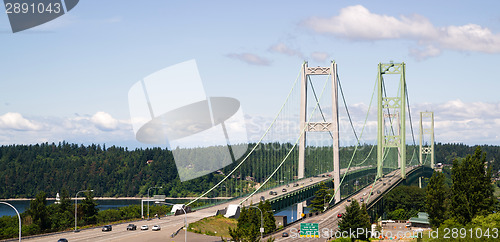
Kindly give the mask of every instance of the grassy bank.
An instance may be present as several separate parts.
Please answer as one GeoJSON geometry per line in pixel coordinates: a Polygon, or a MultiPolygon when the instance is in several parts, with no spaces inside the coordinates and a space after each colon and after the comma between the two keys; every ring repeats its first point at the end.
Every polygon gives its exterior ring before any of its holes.
{"type": "Polygon", "coordinates": [[[230,238],[229,232],[229,228],[236,228],[237,224],[237,220],[233,219],[227,218],[221,215],[205,218],[196,222],[189,224],[189,228],[188,231],[203,234],[220,237],[221,236],[225,238],[230,238]]]}

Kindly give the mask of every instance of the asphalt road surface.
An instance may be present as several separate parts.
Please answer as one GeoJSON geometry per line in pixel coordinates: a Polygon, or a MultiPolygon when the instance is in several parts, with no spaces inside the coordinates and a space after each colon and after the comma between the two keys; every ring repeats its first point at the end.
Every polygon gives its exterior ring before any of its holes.
{"type": "MultiPolygon", "coordinates": [[[[159,219],[154,219],[149,221],[145,220],[134,222],[137,227],[137,231],[127,231],[126,227],[129,223],[113,225],[112,231],[106,232],[102,232],[102,227],[83,230],[76,233],[72,232],[68,232],[23,239],[24,240],[46,242],[50,241],[52,242],[56,241],[60,238],[65,238],[69,241],[90,241],[94,242],[101,241],[131,241],[184,241],[184,232],[182,231],[172,239],[170,235],[184,226],[184,214],[177,216],[170,216],[159,219]],[[161,231],[152,231],[151,228],[155,225],[160,225],[161,231]],[[148,225],[150,230],[141,231],[140,228],[143,225],[148,225]]],[[[247,206],[251,204],[255,204],[259,202],[261,197],[267,199],[285,194],[322,181],[330,179],[327,175],[333,173],[325,173],[325,177],[318,176],[304,179],[294,182],[300,185],[295,187],[291,183],[288,188],[286,185],[274,188],[273,189],[278,195],[270,195],[269,190],[257,193],[251,198],[244,202],[243,205],[247,206]],[[288,192],[282,192],[282,188],[286,188],[288,192]]],[[[217,210],[223,209],[230,204],[237,204],[243,200],[243,197],[223,204],[199,210],[195,212],[186,214],[188,223],[194,222],[206,217],[214,216],[217,210]]],[[[188,233],[188,241],[220,241],[221,238],[188,233]]],[[[364,167],[359,167],[351,170],[366,168],[364,167]]],[[[343,168],[340,173],[346,170],[343,168]]]]}

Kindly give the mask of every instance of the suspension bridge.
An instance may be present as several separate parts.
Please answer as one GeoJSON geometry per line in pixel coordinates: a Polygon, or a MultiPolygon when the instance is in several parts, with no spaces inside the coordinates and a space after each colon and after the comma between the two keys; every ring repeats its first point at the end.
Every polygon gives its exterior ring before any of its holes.
{"type": "MultiPolygon", "coordinates": [[[[249,206],[263,200],[270,200],[274,210],[279,211],[290,206],[296,206],[296,218],[308,217],[304,214],[305,200],[312,198],[320,183],[324,183],[333,188],[324,209],[338,207],[345,199],[357,194],[364,186],[376,187],[386,174],[399,175],[392,184],[417,180],[421,183],[422,176],[428,176],[434,165],[434,119],[433,112],[420,112],[419,141],[417,145],[406,82],[406,63],[378,63],[377,76],[363,122],[353,120],[346,100],[337,69],[337,63],[332,61],[329,67],[310,67],[304,62],[290,91],[279,111],[261,137],[241,160],[218,172],[223,177],[217,184],[185,205],[192,205],[201,198],[222,196],[234,198],[221,204],[210,204],[211,210],[225,208],[230,204],[249,206]],[[407,142],[407,135],[412,138],[407,142]]],[[[370,206],[395,185],[379,188],[380,195],[364,198],[370,206]]]]}
{"type": "MultiPolygon", "coordinates": [[[[337,68],[337,63],[332,61],[329,67],[309,67],[307,62],[303,63],[289,92],[279,110],[257,142],[250,144],[246,155],[224,168],[212,174],[218,181],[215,185],[184,205],[193,207],[196,211],[185,215],[186,219],[191,222],[215,215],[217,211],[227,212],[229,206],[250,206],[264,200],[269,200],[276,214],[286,208],[293,207],[290,225],[283,228],[290,233],[300,225],[294,221],[319,223],[320,227],[335,230],[338,222],[337,214],[342,213],[350,198],[367,203],[368,208],[376,207],[378,202],[389,190],[402,183],[410,184],[417,181],[421,184],[421,177],[431,175],[434,167],[434,112],[420,112],[418,145],[415,135],[406,81],[406,63],[379,63],[377,69],[377,75],[373,85],[373,90],[368,107],[358,107],[354,112],[349,109],[337,68]],[[322,182],[331,188],[325,203],[324,211],[320,213],[306,213],[307,200],[312,198],[322,182]],[[355,112],[360,116],[364,111],[364,121],[353,120],[351,113],[355,112]],[[221,201],[207,198],[229,197],[232,199],[221,201]],[[407,143],[406,136],[411,137],[407,143]]],[[[170,216],[158,222],[169,234],[185,224],[180,220],[170,216]]],[[[118,235],[121,241],[134,241],[134,238],[127,239],[126,235],[118,235]]],[[[119,238],[110,233],[108,237],[98,237],[104,240],[119,238]]],[[[280,239],[277,233],[268,235],[280,239]]],[[[364,83],[358,86],[371,86],[364,83]]]]}

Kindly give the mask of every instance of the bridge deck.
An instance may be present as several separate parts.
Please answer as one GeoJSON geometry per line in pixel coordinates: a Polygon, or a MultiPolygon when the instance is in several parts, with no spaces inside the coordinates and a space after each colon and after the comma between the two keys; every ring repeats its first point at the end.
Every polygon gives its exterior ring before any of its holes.
{"type": "MultiPolygon", "coordinates": [[[[339,219],[336,215],[345,213],[345,208],[349,203],[346,198],[344,200],[332,207],[324,213],[311,217],[305,218],[281,231],[275,233],[265,238],[274,237],[278,241],[300,241],[305,238],[298,237],[298,231],[300,228],[300,223],[318,223],[319,227],[320,233],[326,229],[329,233],[325,234],[321,234],[319,239],[315,239],[309,238],[308,241],[312,240],[315,241],[323,241],[333,235],[338,228],[339,219]],[[283,232],[287,232],[290,237],[281,237],[283,232]]],[[[375,182],[372,187],[368,186],[362,189],[352,196],[348,197],[348,199],[355,199],[359,202],[362,197],[368,204],[368,206],[375,201],[386,192],[394,187],[393,185],[402,182],[399,169],[386,174],[385,177],[375,182]],[[376,192],[380,190],[380,195],[376,192]],[[373,191],[373,195],[369,194],[373,191]]],[[[409,167],[406,172],[407,175],[414,171],[415,167],[409,167]]]]}

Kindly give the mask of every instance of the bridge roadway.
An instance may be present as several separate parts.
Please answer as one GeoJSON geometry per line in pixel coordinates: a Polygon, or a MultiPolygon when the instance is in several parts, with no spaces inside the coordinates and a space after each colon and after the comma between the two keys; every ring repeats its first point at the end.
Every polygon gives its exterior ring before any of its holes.
{"type": "MultiPolygon", "coordinates": [[[[184,225],[184,214],[177,216],[169,216],[151,220],[142,220],[133,222],[137,227],[137,231],[127,231],[126,226],[130,223],[119,224],[113,225],[112,231],[108,232],[102,232],[100,227],[82,230],[78,233],[70,232],[66,232],[50,235],[41,236],[33,238],[23,238],[23,240],[28,239],[31,241],[41,241],[43,242],[56,241],[60,238],[65,238],[71,241],[118,241],[122,242],[149,241],[163,241],[167,240],[172,241],[170,235],[176,231],[184,225]],[[152,225],[160,225],[161,231],[151,231],[152,225]],[[140,227],[143,225],[149,225],[149,230],[141,232],[140,227]]],[[[223,209],[230,204],[237,204],[245,198],[239,198],[231,201],[195,211],[187,214],[187,220],[189,224],[207,217],[214,216],[217,210],[223,209]]],[[[303,179],[293,182],[300,184],[297,187],[284,185],[271,189],[277,192],[279,196],[298,190],[304,187],[330,179],[329,175],[333,176],[333,172],[325,173],[325,177],[318,176],[303,179]],[[288,192],[282,192],[282,188],[286,188],[288,192]]],[[[269,194],[269,189],[255,194],[251,199],[247,200],[244,204],[246,207],[252,203],[255,204],[259,202],[261,195],[266,199],[277,197],[269,194]]],[[[350,171],[361,170],[370,166],[352,168],[350,171]]],[[[176,236],[175,241],[184,236],[182,231],[176,236]]],[[[342,175],[346,169],[341,169],[342,175]]],[[[191,241],[188,236],[188,241],[191,241]]]]}
{"type": "MultiPolygon", "coordinates": [[[[353,195],[343,200],[338,204],[331,208],[327,212],[311,217],[307,217],[283,230],[273,234],[264,238],[265,241],[270,237],[274,237],[278,241],[303,241],[306,239],[309,241],[325,241],[329,238],[334,235],[338,228],[338,223],[340,219],[336,216],[345,213],[345,207],[349,204],[348,199],[355,199],[359,202],[362,197],[366,203],[367,202],[376,201],[379,197],[384,195],[386,191],[402,181],[399,168],[385,175],[384,178],[380,179],[373,184],[365,187],[353,195]],[[298,235],[300,227],[300,223],[318,223],[319,225],[320,238],[301,238],[298,235]],[[290,237],[282,237],[283,232],[287,232],[290,237]],[[321,233],[327,228],[328,233],[321,233]],[[376,191],[380,190],[380,194],[376,191]],[[374,194],[370,195],[371,191],[374,194]]],[[[412,167],[407,167],[406,173],[407,175],[418,166],[414,166],[412,167]]]]}

